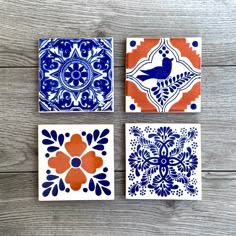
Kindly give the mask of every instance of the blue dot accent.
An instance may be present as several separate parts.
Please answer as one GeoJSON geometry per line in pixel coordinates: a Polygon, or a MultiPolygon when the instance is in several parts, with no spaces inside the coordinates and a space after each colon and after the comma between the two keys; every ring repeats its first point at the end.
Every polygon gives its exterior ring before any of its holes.
{"type": "Polygon", "coordinates": [[[68,137],[71,135],[68,133],[66,133],[65,136],[68,137]]]}
{"type": "Polygon", "coordinates": [[[192,105],[191,103],[191,109],[194,110],[198,107],[197,106],[194,102],[192,105]]]}
{"type": "Polygon", "coordinates": [[[130,105],[130,110],[135,110],[136,106],[133,104],[130,105]]]}
{"type": "Polygon", "coordinates": [[[85,136],[86,134],[86,132],[84,130],[82,133],[82,136],[85,136]]]}
{"type": "Polygon", "coordinates": [[[87,188],[83,188],[83,191],[86,192],[89,190],[87,188]]]}
{"type": "Polygon", "coordinates": [[[198,42],[197,41],[193,41],[192,44],[193,47],[198,47],[198,42]]]}
{"type": "Polygon", "coordinates": [[[166,50],[166,47],[164,46],[161,48],[164,50],[166,50]]]}
{"type": "Polygon", "coordinates": [[[136,41],[132,40],[130,43],[131,48],[132,47],[135,47],[136,45],[136,41]]]}
{"type": "Polygon", "coordinates": [[[49,170],[47,170],[46,173],[49,174],[52,172],[49,170]]]}
{"type": "Polygon", "coordinates": [[[67,193],[71,191],[69,190],[71,189],[67,188],[65,190],[67,193]]]}
{"type": "Polygon", "coordinates": [[[107,153],[106,151],[103,151],[102,154],[103,155],[105,156],[107,153]]]}
{"type": "Polygon", "coordinates": [[[48,158],[50,156],[49,153],[46,153],[45,156],[46,157],[48,158]]]}
{"type": "Polygon", "coordinates": [[[81,160],[78,158],[76,157],[72,159],[71,164],[73,167],[78,168],[81,164],[81,160]]]}
{"type": "Polygon", "coordinates": [[[159,53],[162,54],[162,50],[159,50],[159,53]]]}
{"type": "Polygon", "coordinates": [[[102,171],[107,172],[108,170],[108,168],[106,167],[102,169],[104,170],[102,171]]]}
{"type": "Polygon", "coordinates": [[[166,50],[165,53],[168,54],[169,52],[169,50],[166,50]]]}
{"type": "Polygon", "coordinates": [[[166,57],[166,54],[164,53],[161,55],[164,57],[166,57]]]}

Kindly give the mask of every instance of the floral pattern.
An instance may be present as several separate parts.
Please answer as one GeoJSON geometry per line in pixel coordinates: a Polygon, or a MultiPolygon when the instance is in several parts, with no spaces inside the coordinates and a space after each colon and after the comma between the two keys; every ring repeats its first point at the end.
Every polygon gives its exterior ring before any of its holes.
{"type": "Polygon", "coordinates": [[[201,175],[200,142],[199,138],[200,127],[197,125],[181,125],[177,124],[173,125],[160,125],[156,124],[148,125],[142,124],[135,125],[128,124],[126,132],[127,138],[127,195],[128,198],[149,198],[153,199],[157,198],[176,199],[201,199],[201,175]]]}
{"type": "Polygon", "coordinates": [[[200,112],[200,99],[201,69],[201,38],[160,38],[149,39],[136,38],[132,39],[127,39],[127,47],[126,80],[126,112],[200,112]]]}
{"type": "Polygon", "coordinates": [[[112,38],[95,38],[65,39],[58,38],[54,39],[39,39],[39,111],[42,112],[59,111],[63,112],[78,111],[113,111],[113,79],[112,75],[113,65],[113,43],[112,38]]]}
{"type": "Polygon", "coordinates": [[[72,131],[70,126],[70,132],[60,132],[60,129],[49,129],[43,126],[44,127],[39,129],[39,133],[41,142],[40,145],[44,151],[40,151],[39,158],[40,172],[39,184],[40,194],[39,198],[42,200],[52,200],[56,199],[61,200],[67,199],[70,200],[72,195],[73,200],[86,199],[109,199],[113,197],[113,181],[114,177],[112,172],[113,170],[112,142],[111,137],[112,127],[99,129],[99,126],[95,127],[88,132],[80,126],[76,129],[83,131],[79,132],[72,131]]]}

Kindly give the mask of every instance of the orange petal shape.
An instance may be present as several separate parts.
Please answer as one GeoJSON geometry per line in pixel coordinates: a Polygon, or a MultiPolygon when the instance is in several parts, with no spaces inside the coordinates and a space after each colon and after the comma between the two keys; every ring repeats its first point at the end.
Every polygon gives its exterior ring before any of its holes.
{"type": "Polygon", "coordinates": [[[70,157],[67,156],[67,155],[60,151],[59,151],[56,153],[56,157],[51,157],[48,161],[48,166],[55,169],[58,174],[64,173],[69,167],[70,169],[70,157]]]}
{"type": "Polygon", "coordinates": [[[84,155],[81,159],[82,160],[82,164],[81,165],[84,170],[91,174],[96,172],[96,169],[101,167],[103,165],[103,161],[102,158],[96,156],[94,151],[90,151],[84,155]]]}
{"type": "Polygon", "coordinates": [[[66,177],[65,179],[66,183],[70,184],[71,189],[75,190],[73,191],[78,191],[80,189],[82,184],[86,183],[86,177],[80,168],[71,168],[69,172],[68,172],[66,177]]]}
{"type": "Polygon", "coordinates": [[[65,147],[68,152],[71,156],[71,157],[78,156],[78,157],[83,153],[87,146],[85,142],[82,141],[82,137],[78,134],[74,134],[71,138],[70,142],[67,142],[65,145],[65,147]]]}

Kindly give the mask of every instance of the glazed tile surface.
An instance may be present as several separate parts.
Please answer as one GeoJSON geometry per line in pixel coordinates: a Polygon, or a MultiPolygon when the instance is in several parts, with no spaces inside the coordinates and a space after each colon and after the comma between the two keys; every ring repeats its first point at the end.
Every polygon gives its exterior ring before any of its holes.
{"type": "Polygon", "coordinates": [[[56,38],[54,39],[39,39],[39,112],[76,112],[83,111],[88,112],[109,111],[113,111],[113,38],[90,38],[70,39],[56,38]]]}
{"type": "Polygon", "coordinates": [[[165,199],[188,200],[201,200],[201,158],[200,125],[196,124],[126,124],[126,198],[131,199],[165,199]]]}
{"type": "Polygon", "coordinates": [[[200,91],[201,79],[201,38],[131,38],[127,38],[126,55],[126,112],[200,112],[201,108],[201,95],[200,91]]]}
{"type": "Polygon", "coordinates": [[[114,158],[113,129],[113,125],[39,125],[38,131],[39,149],[39,154],[38,158],[39,164],[39,201],[66,200],[114,200],[114,158]]]}

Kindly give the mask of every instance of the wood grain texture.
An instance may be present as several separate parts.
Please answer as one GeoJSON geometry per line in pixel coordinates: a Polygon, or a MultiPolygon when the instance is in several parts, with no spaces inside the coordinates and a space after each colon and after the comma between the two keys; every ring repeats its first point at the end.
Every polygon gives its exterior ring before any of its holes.
{"type": "Polygon", "coordinates": [[[235,188],[236,182],[236,174],[231,172],[223,173],[203,173],[203,201],[170,201],[160,200],[154,201],[126,200],[124,196],[124,172],[116,173],[116,181],[115,185],[116,193],[116,201],[97,201],[37,202],[37,175],[32,173],[16,174],[0,174],[0,221],[1,235],[8,236],[20,235],[24,236],[31,235],[87,235],[85,236],[100,235],[124,236],[133,235],[139,236],[146,235],[150,236],[159,235],[184,235],[188,236],[197,235],[222,235],[226,236],[235,235],[236,231],[235,219],[236,217],[236,192],[235,188]]]}
{"type": "Polygon", "coordinates": [[[124,113],[124,68],[117,68],[115,71],[115,113],[96,113],[96,115],[88,115],[87,113],[41,114],[37,113],[37,80],[37,69],[32,68],[18,69],[0,69],[0,79],[1,83],[0,92],[0,118],[1,122],[0,127],[0,171],[37,171],[37,124],[84,124],[88,123],[93,124],[99,123],[103,124],[110,123],[115,125],[115,170],[124,170],[124,164],[125,160],[124,151],[124,124],[130,122],[189,123],[200,123],[202,126],[202,161],[204,170],[236,170],[236,96],[233,96],[236,90],[235,76],[236,72],[236,67],[203,67],[202,86],[202,113],[196,114],[128,114],[124,113]],[[9,93],[12,95],[9,99],[9,93]]]}
{"type": "Polygon", "coordinates": [[[115,66],[124,66],[125,44],[126,37],[168,37],[203,36],[203,65],[236,65],[236,1],[232,0],[199,0],[189,1],[163,0],[159,1],[147,0],[136,0],[132,1],[122,0],[71,0],[67,1],[59,0],[54,1],[46,0],[42,1],[14,0],[0,0],[0,67],[16,67],[37,66],[37,39],[43,37],[95,37],[112,36],[115,40],[115,66]]]}
{"type": "Polygon", "coordinates": [[[122,236],[163,235],[210,236],[217,235],[232,236],[236,235],[236,131],[236,84],[235,80],[236,68],[236,0],[194,0],[190,1],[178,0],[136,0],[132,1],[124,0],[45,0],[39,1],[19,0],[0,0],[0,160],[0,235],[6,236],[49,235],[103,235],[122,236]],[[202,127],[203,201],[151,201],[125,200],[125,176],[124,172],[125,156],[124,125],[127,122],[200,123],[202,127]],[[60,124],[113,123],[115,127],[115,187],[116,201],[38,202],[37,177],[37,124],[60,124]],[[125,37],[182,37],[185,36],[203,36],[202,112],[198,114],[128,114],[124,113],[125,47],[125,37]],[[38,89],[37,63],[38,59],[37,40],[43,37],[105,37],[114,36],[115,74],[115,113],[97,113],[91,116],[87,113],[41,114],[37,113],[38,89]]]}

